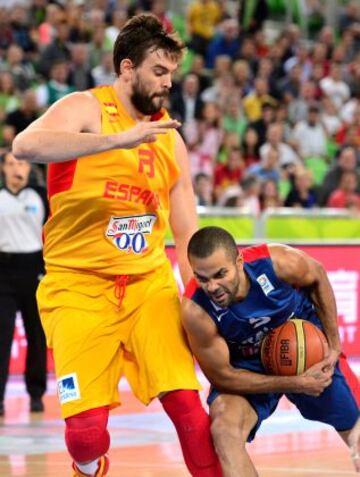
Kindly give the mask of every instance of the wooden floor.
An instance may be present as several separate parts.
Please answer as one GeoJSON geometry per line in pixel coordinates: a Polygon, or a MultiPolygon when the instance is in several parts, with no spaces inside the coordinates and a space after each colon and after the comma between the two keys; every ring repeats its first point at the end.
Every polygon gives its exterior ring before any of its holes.
{"type": "MultiPolygon", "coordinates": [[[[353,471],[348,450],[334,430],[325,426],[302,419],[290,403],[283,399],[277,411],[262,427],[255,441],[249,445],[248,449],[261,477],[347,477],[359,475],[353,471]]],[[[54,388],[54,381],[50,380],[49,391],[45,398],[46,410],[43,415],[31,415],[28,411],[28,400],[21,381],[17,378],[9,382],[6,401],[6,416],[0,420],[0,477],[16,476],[39,477],[71,477],[70,460],[65,450],[63,439],[63,423],[59,418],[59,411],[54,388]]],[[[176,436],[171,424],[158,402],[154,402],[146,409],[132,397],[125,384],[121,386],[122,399],[126,404],[111,414],[110,427],[112,438],[112,448],[110,452],[111,466],[110,477],[184,477],[189,475],[183,463],[176,436]]],[[[205,391],[201,397],[205,398],[205,391]]]]}

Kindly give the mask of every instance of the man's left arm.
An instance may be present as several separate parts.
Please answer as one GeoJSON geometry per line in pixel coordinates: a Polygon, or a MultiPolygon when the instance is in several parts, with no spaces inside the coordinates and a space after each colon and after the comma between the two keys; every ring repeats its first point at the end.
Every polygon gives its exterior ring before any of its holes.
{"type": "Polygon", "coordinates": [[[170,225],[175,243],[177,258],[181,275],[184,285],[188,282],[192,275],[192,272],[187,257],[187,246],[192,234],[198,229],[195,198],[192,185],[188,155],[185,145],[179,133],[175,130],[175,153],[177,162],[180,168],[180,175],[176,183],[170,191],[170,225]]]}
{"type": "Polygon", "coordinates": [[[278,245],[274,244],[269,246],[270,253],[277,276],[281,279],[295,287],[309,289],[311,298],[323,327],[329,346],[329,353],[335,366],[341,350],[341,345],[337,322],[337,308],[334,293],[325,270],[322,265],[304,252],[294,248],[283,245],[278,245]]]}

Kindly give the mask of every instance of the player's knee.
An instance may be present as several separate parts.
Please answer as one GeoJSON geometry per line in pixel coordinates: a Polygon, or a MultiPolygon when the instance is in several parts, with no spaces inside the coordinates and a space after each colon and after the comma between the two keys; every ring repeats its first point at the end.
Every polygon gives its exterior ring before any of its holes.
{"type": "Polygon", "coordinates": [[[74,461],[81,463],[94,460],[105,454],[108,450],[110,446],[110,437],[107,428],[107,424],[109,412],[108,406],[89,410],[70,417],[65,420],[66,424],[65,439],[68,450],[74,461]]]}
{"type": "Polygon", "coordinates": [[[212,418],[211,427],[211,433],[215,448],[218,450],[223,449],[221,448],[226,447],[231,443],[236,443],[239,447],[241,444],[245,444],[246,438],[241,429],[238,425],[234,423],[220,415],[216,415],[216,416],[212,418]]]}
{"type": "Polygon", "coordinates": [[[238,446],[245,445],[248,436],[250,431],[249,426],[250,425],[247,421],[246,416],[234,416],[230,409],[229,409],[224,406],[219,406],[215,409],[212,409],[211,414],[211,433],[215,447],[218,449],[223,446],[227,446],[231,443],[237,443],[238,446]]]}

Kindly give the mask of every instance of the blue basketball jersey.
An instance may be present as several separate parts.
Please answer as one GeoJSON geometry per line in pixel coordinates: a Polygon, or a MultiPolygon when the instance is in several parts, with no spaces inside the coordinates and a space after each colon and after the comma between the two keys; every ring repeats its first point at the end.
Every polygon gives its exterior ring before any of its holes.
{"type": "MultiPolygon", "coordinates": [[[[310,321],[321,328],[321,324],[308,294],[305,289],[297,289],[276,277],[267,245],[264,244],[243,249],[244,269],[250,281],[249,291],[245,299],[224,308],[220,307],[209,298],[194,279],[190,280],[184,295],[204,309],[216,325],[219,333],[227,343],[230,354],[230,362],[234,367],[260,373],[265,373],[260,357],[260,344],[263,337],[272,329],[295,317],[310,321]]],[[[360,401],[360,394],[356,378],[346,363],[346,358],[342,355],[334,373],[332,384],[318,397],[308,396],[304,394],[287,394],[288,398],[294,403],[305,418],[326,423],[340,431],[351,429],[360,414],[356,398],[360,401]]],[[[266,393],[244,395],[258,414],[258,421],[248,437],[249,442],[253,439],[262,421],[271,415],[278,403],[282,393],[266,393]]],[[[212,386],[207,402],[209,406],[221,392],[212,386]]]]}
{"type": "Polygon", "coordinates": [[[215,323],[221,336],[225,339],[229,347],[232,362],[243,358],[253,356],[259,352],[260,343],[262,339],[270,330],[279,326],[291,318],[295,317],[311,321],[319,327],[320,323],[316,316],[313,304],[305,290],[297,289],[277,277],[275,273],[267,245],[264,244],[243,249],[244,269],[250,281],[249,293],[243,301],[232,304],[226,308],[222,308],[212,301],[196,283],[195,279],[188,286],[185,295],[204,309],[215,323]]]}

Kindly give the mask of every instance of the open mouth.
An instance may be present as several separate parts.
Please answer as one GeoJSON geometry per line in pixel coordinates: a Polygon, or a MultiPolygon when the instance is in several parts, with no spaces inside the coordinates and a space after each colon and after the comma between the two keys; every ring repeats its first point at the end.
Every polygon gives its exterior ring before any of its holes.
{"type": "Polygon", "coordinates": [[[227,297],[227,293],[223,291],[221,292],[216,294],[212,296],[212,298],[215,302],[220,304],[224,302],[225,301],[227,297]]]}

